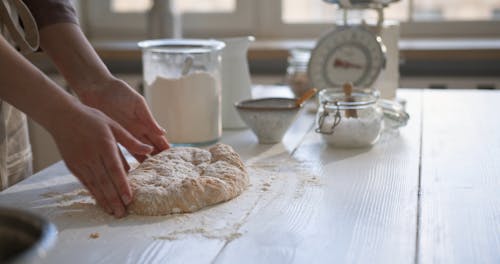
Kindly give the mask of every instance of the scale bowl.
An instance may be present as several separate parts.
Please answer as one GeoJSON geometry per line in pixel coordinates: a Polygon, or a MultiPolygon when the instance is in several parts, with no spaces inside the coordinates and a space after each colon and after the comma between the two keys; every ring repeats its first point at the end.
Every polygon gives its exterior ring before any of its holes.
{"type": "Polygon", "coordinates": [[[295,99],[287,98],[264,98],[260,99],[255,99],[245,100],[235,103],[235,106],[241,118],[254,133],[257,137],[260,144],[272,144],[280,142],[288,129],[295,119],[302,105],[298,106],[295,103],[295,99]]]}

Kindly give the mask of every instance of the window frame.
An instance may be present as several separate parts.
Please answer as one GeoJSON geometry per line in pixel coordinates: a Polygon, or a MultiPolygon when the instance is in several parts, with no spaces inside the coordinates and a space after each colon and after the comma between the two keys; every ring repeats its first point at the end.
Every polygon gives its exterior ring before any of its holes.
{"type": "MultiPolygon", "coordinates": [[[[182,15],[183,36],[190,37],[216,37],[240,35],[253,35],[259,38],[316,38],[333,27],[333,23],[303,23],[299,24],[283,23],[282,18],[282,0],[237,0],[234,13],[186,13],[182,15]]],[[[111,35],[118,39],[137,39],[146,38],[146,17],[142,14],[135,13],[117,14],[110,11],[110,0],[86,0],[79,4],[84,5],[83,12],[86,16],[86,30],[91,38],[100,39],[111,35]]],[[[476,37],[487,38],[500,38],[500,20],[476,21],[413,21],[410,14],[410,21],[400,22],[401,38],[472,38],[476,37]]],[[[412,5],[410,1],[408,12],[411,14],[412,5]]]]}
{"type": "MultiPolygon", "coordinates": [[[[121,39],[142,39],[147,38],[147,17],[142,13],[123,13],[119,14],[111,11],[111,0],[80,0],[79,4],[85,17],[84,29],[91,39],[105,39],[112,34],[114,38],[121,39]]],[[[249,34],[253,31],[255,7],[253,1],[243,0],[236,0],[235,11],[230,13],[220,12],[222,13],[183,13],[181,22],[183,29],[183,35],[205,37],[212,36],[223,36],[229,34],[235,34],[242,33],[249,34]],[[203,27],[198,26],[203,24],[203,27]]]]}
{"type": "MultiPolygon", "coordinates": [[[[500,37],[500,20],[480,21],[413,21],[412,15],[412,5],[410,2],[409,7],[409,21],[404,21],[400,22],[400,27],[401,37],[406,38],[469,38],[480,37],[484,38],[493,37],[500,37]]],[[[325,31],[334,27],[333,23],[302,23],[298,24],[290,23],[287,24],[282,21],[282,15],[281,0],[257,0],[269,2],[267,6],[260,5],[259,13],[264,15],[259,20],[261,23],[259,30],[260,35],[269,38],[279,38],[283,37],[290,38],[306,38],[317,37],[325,33],[325,31]]]]}

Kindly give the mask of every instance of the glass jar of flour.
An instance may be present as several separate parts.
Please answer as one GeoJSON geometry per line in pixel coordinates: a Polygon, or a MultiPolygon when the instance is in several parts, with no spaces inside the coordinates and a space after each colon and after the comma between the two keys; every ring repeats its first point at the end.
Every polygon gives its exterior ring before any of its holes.
{"type": "Polygon", "coordinates": [[[221,89],[220,74],[221,52],[225,45],[222,41],[210,40],[184,39],[178,40],[171,39],[167,40],[153,40],[143,41],[139,43],[143,53],[143,68],[144,96],[154,116],[160,125],[167,130],[167,138],[172,145],[199,146],[212,144],[219,140],[222,132],[221,113],[221,89]]]}
{"type": "Polygon", "coordinates": [[[341,93],[334,89],[324,89],[319,94],[319,107],[316,118],[316,132],[321,134],[323,140],[327,142],[330,146],[344,148],[351,148],[368,147],[375,143],[379,139],[383,126],[384,114],[382,109],[377,102],[378,98],[371,93],[362,93],[354,92],[348,95],[341,93]]]}

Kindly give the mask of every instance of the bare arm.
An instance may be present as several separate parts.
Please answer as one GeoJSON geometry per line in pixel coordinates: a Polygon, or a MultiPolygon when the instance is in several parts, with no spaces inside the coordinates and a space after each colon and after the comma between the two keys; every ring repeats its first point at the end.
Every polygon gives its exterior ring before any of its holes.
{"type": "MultiPolygon", "coordinates": [[[[129,132],[144,143],[149,144],[155,147],[155,153],[169,148],[168,142],[164,136],[164,130],[156,123],[143,98],[124,82],[116,78],[112,75],[98,56],[78,26],[71,23],[60,23],[44,27],[40,30],[41,46],[45,52],[49,55],[65,78],[84,103],[102,111],[126,128],[129,132]]],[[[144,157],[138,157],[141,162],[144,157]]]]}
{"type": "Polygon", "coordinates": [[[47,129],[54,138],[68,167],[90,191],[94,196],[99,204],[108,212],[120,217],[125,214],[125,205],[129,203],[132,196],[116,145],[117,141],[125,146],[130,152],[144,155],[152,151],[151,147],[138,141],[116,122],[101,112],[84,105],[61,89],[41,72],[20,55],[0,36],[0,98],[8,102],[27,114],[47,129]]]}
{"type": "MultiPolygon", "coordinates": [[[[54,127],[53,123],[58,121],[56,116],[51,116],[47,113],[57,113],[68,114],[77,110],[77,100],[64,92],[55,84],[41,72],[33,66],[7,43],[4,38],[0,36],[0,98],[17,107],[46,128],[54,127]]],[[[58,117],[63,118],[60,114],[58,117]]]]}

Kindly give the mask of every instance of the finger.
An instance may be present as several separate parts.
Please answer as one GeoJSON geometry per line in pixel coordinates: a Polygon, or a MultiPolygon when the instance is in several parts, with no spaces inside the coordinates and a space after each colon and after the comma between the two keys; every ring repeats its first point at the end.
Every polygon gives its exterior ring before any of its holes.
{"type": "Polygon", "coordinates": [[[68,165],[67,166],[68,168],[75,176],[81,183],[90,193],[95,200],[97,204],[98,205],[102,207],[105,211],[111,214],[112,212],[106,205],[99,200],[97,195],[95,194],[96,192],[96,188],[90,184],[90,182],[89,178],[93,178],[93,175],[86,170],[85,167],[80,168],[68,165]]]}
{"type": "Polygon", "coordinates": [[[148,141],[149,143],[150,141],[155,148],[153,152],[151,153],[154,155],[160,152],[169,148],[170,147],[165,137],[164,136],[152,135],[148,135],[148,134],[144,136],[148,141]]]}
{"type": "Polygon", "coordinates": [[[133,136],[116,122],[112,121],[112,130],[114,135],[117,142],[122,144],[129,152],[134,154],[145,155],[150,153],[153,151],[153,147],[149,145],[147,145],[141,142],[133,136]]]}
{"type": "Polygon", "coordinates": [[[119,147],[117,145],[118,150],[118,154],[119,153],[123,168],[124,168],[125,172],[128,172],[130,170],[130,166],[127,161],[119,147]]]}
{"type": "Polygon", "coordinates": [[[104,166],[107,173],[119,195],[124,205],[128,205],[132,200],[132,192],[126,178],[126,174],[121,165],[120,167],[120,160],[116,154],[112,155],[105,159],[101,158],[101,162],[104,166]]]}
{"type": "Polygon", "coordinates": [[[113,214],[113,210],[111,208],[108,204],[101,190],[97,185],[96,182],[96,178],[93,174],[91,170],[88,166],[87,166],[82,169],[82,170],[87,176],[88,177],[84,177],[80,178],[80,179],[84,185],[85,185],[96,201],[97,204],[102,208],[109,214],[113,214]]]}
{"type": "Polygon", "coordinates": [[[70,164],[66,164],[66,165],[69,170],[80,182],[85,188],[89,189],[88,186],[88,181],[87,179],[88,175],[85,175],[84,170],[85,172],[85,170],[79,167],[68,165],[70,164]]]}
{"type": "Polygon", "coordinates": [[[101,190],[109,207],[111,207],[114,216],[119,218],[125,215],[125,208],[106,170],[100,159],[94,163],[92,168],[91,168],[94,174],[97,178],[97,182],[98,186],[101,190]]]}
{"type": "Polygon", "coordinates": [[[141,163],[148,158],[146,157],[148,156],[134,154],[130,154],[140,163],[141,163]]]}
{"type": "Polygon", "coordinates": [[[158,124],[149,110],[145,102],[144,102],[136,108],[135,113],[137,118],[142,122],[154,133],[158,135],[163,135],[166,131],[158,124]]]}
{"type": "MultiPolygon", "coordinates": [[[[144,155],[140,155],[132,153],[130,154],[140,163],[141,163],[148,158],[144,155]]],[[[152,146],[154,145],[149,140],[148,138],[144,136],[142,136],[138,137],[138,139],[145,144],[152,146]]],[[[154,155],[154,149],[150,154],[154,155]]]]}

